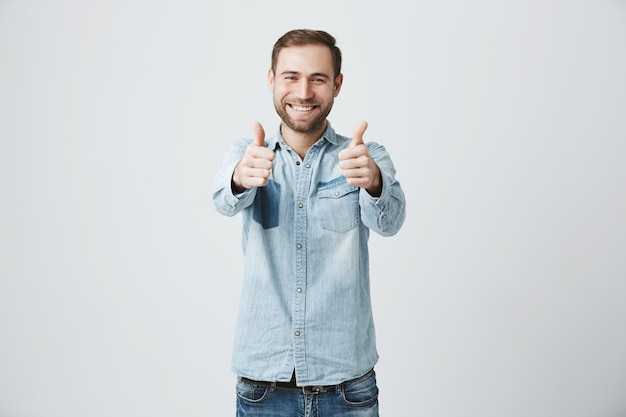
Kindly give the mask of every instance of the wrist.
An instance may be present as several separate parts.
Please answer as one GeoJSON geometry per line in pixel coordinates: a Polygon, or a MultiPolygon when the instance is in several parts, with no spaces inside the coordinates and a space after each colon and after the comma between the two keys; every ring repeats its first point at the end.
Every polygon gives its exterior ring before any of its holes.
{"type": "Polygon", "coordinates": [[[377,176],[375,176],[370,187],[366,188],[366,191],[373,197],[380,197],[382,193],[382,189],[383,185],[382,177],[380,172],[379,170],[377,176]]]}
{"type": "Polygon", "coordinates": [[[375,164],[376,168],[376,174],[372,180],[371,185],[364,190],[373,197],[379,197],[383,192],[383,178],[379,168],[375,164]]]}
{"type": "Polygon", "coordinates": [[[243,186],[239,180],[237,173],[237,170],[238,164],[235,168],[231,177],[231,189],[234,195],[235,194],[239,194],[245,191],[245,187],[243,186]]]}

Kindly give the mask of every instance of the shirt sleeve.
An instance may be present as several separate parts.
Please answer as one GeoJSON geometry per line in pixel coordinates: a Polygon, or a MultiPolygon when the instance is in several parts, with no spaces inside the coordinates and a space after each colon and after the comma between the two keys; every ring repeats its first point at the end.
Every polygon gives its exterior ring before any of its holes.
{"type": "Polygon", "coordinates": [[[395,177],[396,171],[392,161],[388,153],[384,147],[374,142],[368,143],[370,155],[377,165],[381,173],[383,185],[380,197],[373,197],[364,189],[360,190],[359,200],[361,208],[361,217],[364,224],[370,229],[383,236],[391,236],[396,234],[400,229],[406,217],[406,205],[404,193],[400,184],[395,177]]]}
{"type": "Polygon", "coordinates": [[[232,175],[237,164],[242,157],[248,145],[252,141],[248,140],[242,139],[235,142],[223,158],[214,180],[213,198],[213,202],[217,211],[222,214],[228,216],[232,216],[236,214],[253,203],[256,192],[256,188],[252,189],[247,189],[243,192],[238,194],[233,193],[231,185],[232,175]]]}

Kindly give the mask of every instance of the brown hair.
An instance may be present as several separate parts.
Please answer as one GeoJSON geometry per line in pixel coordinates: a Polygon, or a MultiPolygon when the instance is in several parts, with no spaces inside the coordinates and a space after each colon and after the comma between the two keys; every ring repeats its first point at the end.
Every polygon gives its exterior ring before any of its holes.
{"type": "Polygon", "coordinates": [[[325,45],[330,49],[333,63],[334,76],[335,78],[341,73],[342,55],[340,50],[336,45],[336,41],[334,37],[325,31],[305,29],[296,29],[288,32],[281,36],[274,45],[272,52],[272,57],[271,68],[275,73],[276,64],[278,56],[281,50],[286,47],[297,46],[302,46],[314,44],[325,45]]]}

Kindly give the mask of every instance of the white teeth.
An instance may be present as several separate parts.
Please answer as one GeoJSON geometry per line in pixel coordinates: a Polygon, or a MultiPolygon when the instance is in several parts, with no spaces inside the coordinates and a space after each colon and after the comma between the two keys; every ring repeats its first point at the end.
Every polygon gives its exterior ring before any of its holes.
{"type": "Polygon", "coordinates": [[[294,105],[292,105],[292,108],[297,111],[309,111],[313,109],[313,107],[302,107],[294,105]]]}

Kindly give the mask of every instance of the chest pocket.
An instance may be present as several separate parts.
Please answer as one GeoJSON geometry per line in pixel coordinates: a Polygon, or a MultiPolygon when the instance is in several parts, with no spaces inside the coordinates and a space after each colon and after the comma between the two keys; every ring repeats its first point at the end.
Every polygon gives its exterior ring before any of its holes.
{"type": "Polygon", "coordinates": [[[341,233],[349,231],[358,225],[360,221],[359,192],[359,188],[346,183],[345,177],[341,176],[327,183],[318,183],[318,201],[321,212],[322,218],[321,224],[323,229],[341,233]]]}

